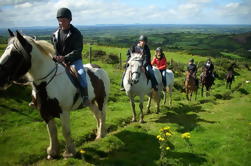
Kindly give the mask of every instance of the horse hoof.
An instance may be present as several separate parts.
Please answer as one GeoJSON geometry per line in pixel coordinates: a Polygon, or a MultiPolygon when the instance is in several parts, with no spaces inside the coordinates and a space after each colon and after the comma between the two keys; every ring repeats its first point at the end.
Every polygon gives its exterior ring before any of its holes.
{"type": "Polygon", "coordinates": [[[51,155],[47,155],[47,160],[53,160],[54,159],[51,155]]]}
{"type": "Polygon", "coordinates": [[[140,120],[139,123],[147,123],[143,120],[140,120]]]}
{"type": "Polygon", "coordinates": [[[132,119],[131,122],[136,122],[136,119],[132,119]]]}
{"type": "Polygon", "coordinates": [[[63,154],[64,159],[72,158],[74,155],[73,153],[67,152],[65,151],[63,154]]]}

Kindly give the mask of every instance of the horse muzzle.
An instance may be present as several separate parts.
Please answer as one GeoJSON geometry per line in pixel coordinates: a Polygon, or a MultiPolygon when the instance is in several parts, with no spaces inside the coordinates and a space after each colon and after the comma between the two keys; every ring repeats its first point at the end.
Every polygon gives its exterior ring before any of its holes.
{"type": "Polygon", "coordinates": [[[132,80],[133,85],[134,84],[136,84],[140,81],[137,79],[136,79],[132,80]]]}

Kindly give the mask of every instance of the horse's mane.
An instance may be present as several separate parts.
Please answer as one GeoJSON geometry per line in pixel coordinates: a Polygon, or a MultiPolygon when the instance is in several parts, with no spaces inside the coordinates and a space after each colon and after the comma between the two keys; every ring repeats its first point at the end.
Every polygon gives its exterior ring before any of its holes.
{"type": "Polygon", "coordinates": [[[137,53],[132,53],[131,56],[130,60],[129,61],[129,62],[134,61],[136,61],[143,60],[143,56],[141,54],[137,53]]]}
{"type": "Polygon", "coordinates": [[[51,57],[53,57],[55,54],[55,50],[52,44],[44,40],[34,40],[34,42],[40,51],[41,51],[45,54],[51,57]]]}

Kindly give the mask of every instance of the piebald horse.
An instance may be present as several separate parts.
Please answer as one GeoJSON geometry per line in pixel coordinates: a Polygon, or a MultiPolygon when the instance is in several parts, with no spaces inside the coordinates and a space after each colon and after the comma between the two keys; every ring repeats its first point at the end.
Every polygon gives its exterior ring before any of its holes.
{"type": "MultiPolygon", "coordinates": [[[[63,154],[65,158],[73,156],[76,152],[72,137],[71,138],[69,111],[80,108],[82,104],[82,98],[80,95],[79,91],[72,83],[65,71],[65,68],[60,64],[55,63],[52,59],[55,51],[52,45],[45,41],[39,40],[35,40],[28,36],[23,36],[17,31],[16,36],[9,30],[10,37],[9,38],[7,47],[0,59],[0,85],[1,89],[7,89],[11,84],[14,81],[25,75],[32,86],[33,95],[36,99],[38,108],[43,119],[47,124],[50,141],[50,145],[47,149],[48,159],[51,159],[59,155],[59,144],[57,136],[57,128],[53,118],[57,117],[60,118],[62,123],[63,132],[66,142],[66,148],[63,154]]],[[[105,109],[108,99],[110,84],[109,78],[106,72],[98,66],[89,64],[84,66],[87,73],[88,92],[91,103],[89,107],[92,111],[97,121],[97,138],[105,137],[105,122],[106,114],[105,109]]]]}
{"type": "Polygon", "coordinates": [[[132,122],[135,122],[136,120],[135,104],[134,100],[135,96],[139,96],[140,100],[139,109],[140,107],[140,118],[139,122],[142,123],[144,122],[143,117],[144,117],[143,112],[143,108],[144,96],[148,94],[149,98],[147,108],[147,113],[150,113],[150,108],[152,96],[154,95],[154,99],[156,100],[157,106],[157,113],[159,113],[160,97],[161,90],[163,89],[161,73],[160,72],[157,68],[153,67],[153,69],[156,79],[158,83],[158,91],[153,93],[151,81],[147,78],[144,70],[142,70],[143,64],[143,60],[141,55],[137,53],[131,53],[131,58],[128,62],[129,65],[125,74],[125,76],[123,80],[123,84],[127,95],[129,97],[133,114],[132,118],[132,122]]]}

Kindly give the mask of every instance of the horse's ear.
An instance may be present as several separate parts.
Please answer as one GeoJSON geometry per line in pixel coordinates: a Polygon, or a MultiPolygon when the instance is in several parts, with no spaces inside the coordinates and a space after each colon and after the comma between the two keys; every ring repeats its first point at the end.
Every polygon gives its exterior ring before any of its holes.
{"type": "Polygon", "coordinates": [[[14,33],[9,29],[8,30],[10,37],[14,37],[14,33]]]}
{"type": "Polygon", "coordinates": [[[18,31],[16,31],[17,35],[17,37],[18,41],[19,41],[26,52],[29,53],[31,52],[32,48],[31,44],[29,43],[28,42],[18,31]]]}

